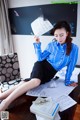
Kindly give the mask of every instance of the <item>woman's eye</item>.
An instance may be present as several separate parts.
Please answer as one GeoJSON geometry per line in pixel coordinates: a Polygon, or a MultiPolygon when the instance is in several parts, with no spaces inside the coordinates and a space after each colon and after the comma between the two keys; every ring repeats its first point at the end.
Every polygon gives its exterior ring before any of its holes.
{"type": "Polygon", "coordinates": [[[64,35],[62,34],[59,36],[62,37],[64,35]]]}

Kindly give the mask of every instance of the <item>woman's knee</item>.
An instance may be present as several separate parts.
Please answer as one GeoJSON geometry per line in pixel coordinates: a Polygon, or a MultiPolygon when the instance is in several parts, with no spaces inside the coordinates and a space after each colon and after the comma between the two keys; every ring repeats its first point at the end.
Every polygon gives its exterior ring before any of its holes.
{"type": "Polygon", "coordinates": [[[41,82],[41,80],[37,78],[33,78],[30,80],[34,82],[32,83],[36,86],[39,86],[41,82]]]}

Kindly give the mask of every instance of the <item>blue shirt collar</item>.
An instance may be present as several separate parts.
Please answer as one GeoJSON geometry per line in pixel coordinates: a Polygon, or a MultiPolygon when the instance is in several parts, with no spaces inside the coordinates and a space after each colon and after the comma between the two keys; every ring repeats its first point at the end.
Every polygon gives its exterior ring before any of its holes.
{"type": "Polygon", "coordinates": [[[57,46],[59,46],[59,45],[63,47],[66,47],[66,43],[62,44],[60,44],[57,40],[56,42],[57,46]]]}

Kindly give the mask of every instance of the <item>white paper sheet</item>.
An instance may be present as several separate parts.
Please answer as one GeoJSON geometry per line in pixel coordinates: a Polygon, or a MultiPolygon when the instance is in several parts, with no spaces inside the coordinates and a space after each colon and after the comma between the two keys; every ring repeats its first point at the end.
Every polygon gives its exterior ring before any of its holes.
{"type": "Polygon", "coordinates": [[[56,99],[61,96],[66,94],[67,95],[76,87],[69,86],[65,86],[64,84],[64,80],[59,79],[55,81],[56,85],[56,87],[49,87],[51,86],[49,85],[54,83],[54,80],[52,80],[49,82],[45,84],[41,85],[38,87],[31,90],[26,93],[26,95],[35,96],[47,97],[51,97],[56,99]]]}
{"type": "Polygon", "coordinates": [[[59,103],[60,107],[59,111],[60,109],[60,113],[61,112],[71,107],[77,103],[77,102],[73,100],[70,96],[68,96],[64,95],[60,97],[55,101],[59,103]]]}
{"type": "Polygon", "coordinates": [[[31,27],[33,31],[34,35],[39,36],[40,36],[45,33],[52,29],[53,27],[53,26],[50,22],[50,21],[46,19],[45,21],[43,17],[39,17],[31,23],[31,27]]]}
{"type": "MultiPolygon", "coordinates": [[[[54,80],[52,80],[49,82],[45,84],[41,85],[38,87],[27,92],[26,95],[35,96],[50,97],[54,98],[52,97],[56,98],[54,99],[58,98],[58,97],[66,94],[67,95],[76,87],[66,86],[64,85],[64,81],[65,77],[66,67],[64,68],[55,75],[60,77],[60,78],[54,82],[54,80]]],[[[78,80],[78,78],[77,77],[80,71],[80,68],[75,68],[73,72],[72,77],[71,76],[72,80],[73,80],[77,82],[78,80]]]]}
{"type": "MultiPolygon", "coordinates": [[[[70,86],[66,86],[64,85],[64,81],[60,79],[59,78],[56,82],[57,87],[53,88],[48,87],[48,86],[47,84],[47,87],[40,92],[41,95],[43,95],[43,94],[47,97],[51,97],[52,99],[56,99],[63,95],[68,95],[75,87],[70,86]]],[[[52,81],[49,83],[48,84],[52,84],[53,81],[52,81]]]]}
{"type": "Polygon", "coordinates": [[[41,91],[47,87],[47,85],[45,84],[43,85],[41,85],[27,92],[26,95],[35,96],[46,97],[45,93],[41,91]]]}

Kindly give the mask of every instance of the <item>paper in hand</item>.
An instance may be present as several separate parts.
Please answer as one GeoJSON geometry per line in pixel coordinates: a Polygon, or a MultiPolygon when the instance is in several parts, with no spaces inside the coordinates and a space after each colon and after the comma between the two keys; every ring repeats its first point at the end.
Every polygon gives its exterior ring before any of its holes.
{"type": "Polygon", "coordinates": [[[46,19],[46,21],[43,17],[39,17],[31,23],[31,27],[34,34],[34,35],[39,36],[40,36],[47,32],[53,28],[53,25],[49,22],[50,21],[46,19]]]}

